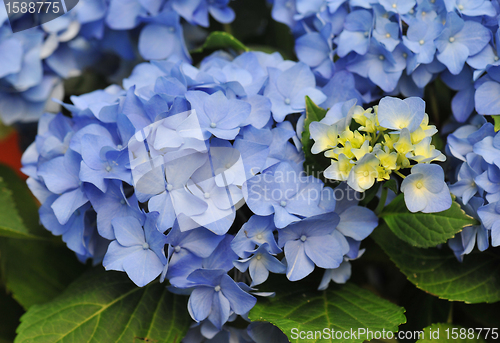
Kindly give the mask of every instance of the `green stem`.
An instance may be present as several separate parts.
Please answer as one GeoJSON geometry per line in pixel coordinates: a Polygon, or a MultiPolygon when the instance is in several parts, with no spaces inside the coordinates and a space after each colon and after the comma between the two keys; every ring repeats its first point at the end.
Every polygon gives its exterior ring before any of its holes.
{"type": "Polygon", "coordinates": [[[382,191],[380,199],[378,204],[375,210],[375,214],[377,214],[377,215],[381,213],[385,205],[385,203],[387,199],[388,192],[388,188],[382,186],[382,191]]]}
{"type": "Polygon", "coordinates": [[[374,146],[380,137],[382,133],[381,131],[380,131],[372,142],[371,146],[372,145],[374,146]]]}
{"type": "Polygon", "coordinates": [[[392,171],[399,176],[404,179],[407,177],[403,175],[403,174],[396,170],[392,171]]]}
{"type": "Polygon", "coordinates": [[[430,93],[429,91],[430,96],[431,110],[432,117],[436,126],[440,127],[439,107],[438,102],[436,95],[436,85],[437,84],[433,83],[430,86],[430,93]]]}
{"type": "Polygon", "coordinates": [[[232,35],[232,29],[230,24],[223,24],[224,30],[227,33],[232,35]]]}

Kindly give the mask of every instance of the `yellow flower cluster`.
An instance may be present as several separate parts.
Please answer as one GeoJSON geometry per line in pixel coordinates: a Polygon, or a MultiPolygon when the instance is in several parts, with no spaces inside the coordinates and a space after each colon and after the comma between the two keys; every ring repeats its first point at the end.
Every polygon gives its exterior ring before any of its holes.
{"type": "MultiPolygon", "coordinates": [[[[422,115],[409,113],[390,113],[389,121],[386,120],[387,114],[385,114],[383,124],[388,123],[389,128],[382,126],[379,116],[379,105],[365,110],[361,107],[354,105],[347,110],[344,105],[344,113],[331,113],[331,111],[339,111],[338,107],[329,111],[324,119],[319,122],[312,122],[309,127],[311,136],[315,143],[312,148],[312,153],[317,154],[323,151],[325,156],[331,159],[331,165],[323,172],[326,178],[341,181],[346,181],[353,189],[362,192],[371,187],[375,181],[389,180],[391,173],[411,167],[411,161],[418,163],[429,163],[433,161],[445,161],[445,156],[431,144],[431,137],[438,131],[434,125],[429,125],[428,115],[423,112],[422,115]],[[342,118],[330,124],[331,117],[342,118]],[[420,121],[419,125],[414,124],[415,120],[420,121]]],[[[407,112],[404,106],[402,112],[407,112]]]]}

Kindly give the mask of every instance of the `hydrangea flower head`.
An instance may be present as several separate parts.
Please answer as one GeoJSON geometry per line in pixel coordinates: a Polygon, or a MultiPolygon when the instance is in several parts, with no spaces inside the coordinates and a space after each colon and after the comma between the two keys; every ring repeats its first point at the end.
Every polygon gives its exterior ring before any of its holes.
{"type": "MultiPolygon", "coordinates": [[[[278,54],[248,52],[234,59],[219,53],[207,57],[197,68],[175,59],[139,64],[122,86],[114,85],[102,90],[71,98],[73,104],[63,104],[73,116],[45,114],[39,124],[39,135],[23,156],[24,172],[29,175],[28,184],[42,204],[40,215],[43,225],[55,235],[61,235],[69,248],[83,261],[92,258],[110,270],[124,271],[137,286],[144,286],[155,279],[168,280],[170,290],[190,295],[188,309],[193,319],[215,334],[223,332],[225,323],[238,315],[245,315],[255,303],[253,286],[263,283],[271,273],[285,273],[290,261],[306,266],[288,274],[292,281],[308,276],[312,265],[335,271],[349,256],[355,258],[360,241],[376,226],[376,217],[357,210],[355,204],[343,205],[338,215],[334,190],[315,177],[306,175],[303,170],[304,157],[295,125],[283,118],[289,113],[304,112],[306,94],[322,101],[336,101],[334,95],[328,100],[307,64],[283,60],[278,54]],[[294,98],[284,110],[272,102],[285,96],[294,98]],[[303,247],[302,234],[310,238],[303,247]],[[240,272],[230,273],[236,267],[240,272]]],[[[351,132],[335,138],[345,143],[353,137],[352,156],[367,155],[364,135],[351,132]]],[[[350,101],[330,117],[340,117],[342,123],[337,126],[345,131],[347,121],[364,110],[352,106],[356,101],[350,101]]],[[[339,280],[348,278],[348,274],[342,269],[339,280]]],[[[333,143],[319,148],[331,150],[333,143]]]]}
{"type": "MultiPolygon", "coordinates": [[[[399,170],[411,167],[413,172],[433,161],[443,161],[447,158],[431,144],[431,136],[437,132],[434,126],[428,124],[428,117],[425,113],[425,103],[422,99],[414,97],[403,100],[391,97],[384,97],[375,109],[364,110],[361,106],[355,106],[355,101],[349,101],[334,105],[320,122],[312,122],[309,127],[312,138],[315,142],[311,150],[314,155],[324,151],[324,156],[331,159],[331,165],[323,172],[326,178],[341,181],[346,181],[351,188],[359,192],[363,192],[369,189],[378,181],[389,180],[392,173],[400,174],[399,170]],[[357,130],[351,131],[350,126],[352,121],[359,125],[357,130]],[[413,160],[418,165],[411,165],[413,160]],[[344,110],[339,111],[340,106],[344,110]]],[[[423,211],[438,212],[451,207],[451,199],[448,192],[449,201],[442,202],[439,206],[425,206],[415,205],[414,200],[409,197],[405,199],[409,209],[413,211],[423,211]]],[[[430,204],[443,200],[448,189],[444,182],[444,174],[441,167],[436,165],[431,168],[441,170],[442,177],[437,190],[443,198],[427,195],[430,204]]],[[[413,175],[410,180],[418,177],[413,175]]]]}

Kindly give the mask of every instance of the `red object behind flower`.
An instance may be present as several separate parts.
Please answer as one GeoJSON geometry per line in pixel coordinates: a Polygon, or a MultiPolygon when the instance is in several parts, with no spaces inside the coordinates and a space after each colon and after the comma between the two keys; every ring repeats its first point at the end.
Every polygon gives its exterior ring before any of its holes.
{"type": "Polygon", "coordinates": [[[0,163],[7,165],[16,171],[18,175],[24,179],[27,179],[27,176],[23,174],[20,170],[21,166],[22,166],[21,161],[22,153],[19,148],[18,132],[14,131],[4,138],[0,140],[0,163]]]}

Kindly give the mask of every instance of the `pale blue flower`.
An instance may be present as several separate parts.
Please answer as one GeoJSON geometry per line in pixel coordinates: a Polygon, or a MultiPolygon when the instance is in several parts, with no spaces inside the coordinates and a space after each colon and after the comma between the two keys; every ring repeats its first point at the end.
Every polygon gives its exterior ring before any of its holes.
{"type": "Polygon", "coordinates": [[[448,187],[444,181],[444,174],[443,170],[440,166],[431,164],[417,164],[411,168],[411,174],[404,179],[401,185],[401,190],[404,194],[405,203],[410,212],[417,212],[432,213],[444,211],[450,208],[452,201],[448,187]]]}

